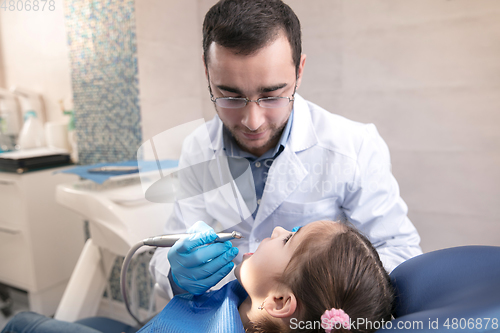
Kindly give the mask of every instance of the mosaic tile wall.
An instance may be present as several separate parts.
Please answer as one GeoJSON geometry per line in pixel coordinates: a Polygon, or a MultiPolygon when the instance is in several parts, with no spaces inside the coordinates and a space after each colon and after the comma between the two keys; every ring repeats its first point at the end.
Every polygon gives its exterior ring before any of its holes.
{"type": "Polygon", "coordinates": [[[80,164],[91,164],[103,162],[111,162],[134,159],[142,138],[141,134],[135,25],[134,0],[113,1],[109,0],[65,0],[65,13],[70,55],[75,116],[75,122],[80,164]]]}
{"type": "MultiPolygon", "coordinates": [[[[140,117],[137,58],[134,7],[134,0],[113,1],[109,0],[65,0],[65,20],[69,47],[75,117],[75,125],[79,154],[79,164],[85,165],[106,162],[111,162],[136,159],[136,153],[142,139],[140,117]]],[[[136,267],[139,307],[149,308],[149,296],[152,286],[147,267],[151,254],[146,252],[130,264],[136,267]]],[[[110,278],[109,291],[113,299],[121,301],[119,280],[122,258],[118,258],[114,266],[110,278]]],[[[107,297],[108,291],[103,295],[107,297]]]]}

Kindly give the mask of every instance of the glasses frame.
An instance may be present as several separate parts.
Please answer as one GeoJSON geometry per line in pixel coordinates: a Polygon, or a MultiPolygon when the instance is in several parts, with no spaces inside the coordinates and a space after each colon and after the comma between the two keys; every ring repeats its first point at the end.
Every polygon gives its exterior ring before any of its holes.
{"type": "Polygon", "coordinates": [[[209,85],[208,85],[210,96],[211,101],[220,107],[226,109],[239,109],[243,108],[247,106],[249,102],[253,102],[257,103],[260,107],[268,109],[278,109],[286,106],[285,105],[281,107],[267,107],[260,104],[263,100],[269,100],[288,99],[288,103],[287,105],[295,100],[294,96],[296,92],[297,87],[297,83],[295,84],[294,91],[291,97],[266,97],[260,98],[256,100],[251,100],[246,97],[219,97],[215,98],[213,95],[210,82],[210,78],[208,76],[209,85]],[[216,102],[219,100],[232,100],[243,101],[245,102],[244,106],[231,108],[221,106],[216,102]]]}

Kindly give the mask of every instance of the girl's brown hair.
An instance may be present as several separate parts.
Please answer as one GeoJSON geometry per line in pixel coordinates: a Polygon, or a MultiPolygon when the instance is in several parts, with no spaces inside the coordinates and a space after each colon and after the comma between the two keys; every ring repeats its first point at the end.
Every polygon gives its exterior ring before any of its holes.
{"type": "MultiPolygon", "coordinates": [[[[312,329],[299,328],[298,324],[287,326],[279,325],[274,321],[264,319],[258,322],[253,322],[248,325],[246,332],[322,332],[326,331],[321,327],[321,317],[325,311],[334,308],[344,310],[355,324],[351,326],[350,332],[372,332],[379,328],[382,321],[391,321],[391,311],[394,296],[388,273],[384,269],[377,252],[368,239],[352,227],[342,224],[340,229],[333,227],[332,222],[325,221],[317,228],[311,230],[297,248],[294,253],[282,276],[277,279],[279,283],[289,288],[297,299],[296,319],[295,323],[303,322],[316,323],[312,329]]],[[[348,332],[343,327],[331,332],[348,332]]]]}

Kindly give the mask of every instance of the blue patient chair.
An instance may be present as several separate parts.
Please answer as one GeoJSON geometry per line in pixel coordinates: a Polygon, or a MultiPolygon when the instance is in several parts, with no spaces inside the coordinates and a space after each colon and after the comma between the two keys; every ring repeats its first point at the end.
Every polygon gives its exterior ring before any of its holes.
{"type": "MultiPolygon", "coordinates": [[[[379,332],[410,331],[427,332],[456,332],[460,331],[475,332],[500,332],[500,254],[500,247],[486,246],[464,246],[435,251],[418,256],[407,261],[398,266],[391,274],[391,279],[395,287],[396,293],[395,319],[386,328],[377,330],[379,332]]],[[[117,321],[105,318],[89,318],[77,322],[102,332],[111,333],[134,333],[137,329],[117,321]]]]}
{"type": "Polygon", "coordinates": [[[456,332],[460,331],[475,332],[500,332],[500,247],[484,246],[466,246],[440,250],[424,254],[413,258],[399,265],[391,274],[391,279],[396,290],[396,305],[394,315],[396,319],[391,322],[393,329],[386,328],[377,332],[387,332],[394,331],[394,327],[406,327],[406,331],[431,332],[456,332]],[[421,327],[415,326],[422,323],[421,327]]]}

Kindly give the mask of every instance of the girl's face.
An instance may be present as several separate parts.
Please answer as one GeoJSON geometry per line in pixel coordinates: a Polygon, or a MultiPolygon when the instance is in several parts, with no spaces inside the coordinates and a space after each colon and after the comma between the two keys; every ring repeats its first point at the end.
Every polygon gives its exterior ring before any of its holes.
{"type": "Polygon", "coordinates": [[[250,296],[261,297],[265,297],[267,293],[275,284],[275,277],[282,275],[294,252],[302,240],[317,222],[313,222],[301,228],[296,232],[290,232],[281,227],[276,227],[273,231],[271,238],[267,238],[262,241],[255,253],[250,253],[244,254],[241,264],[236,267],[235,274],[238,280],[250,296]]]}

